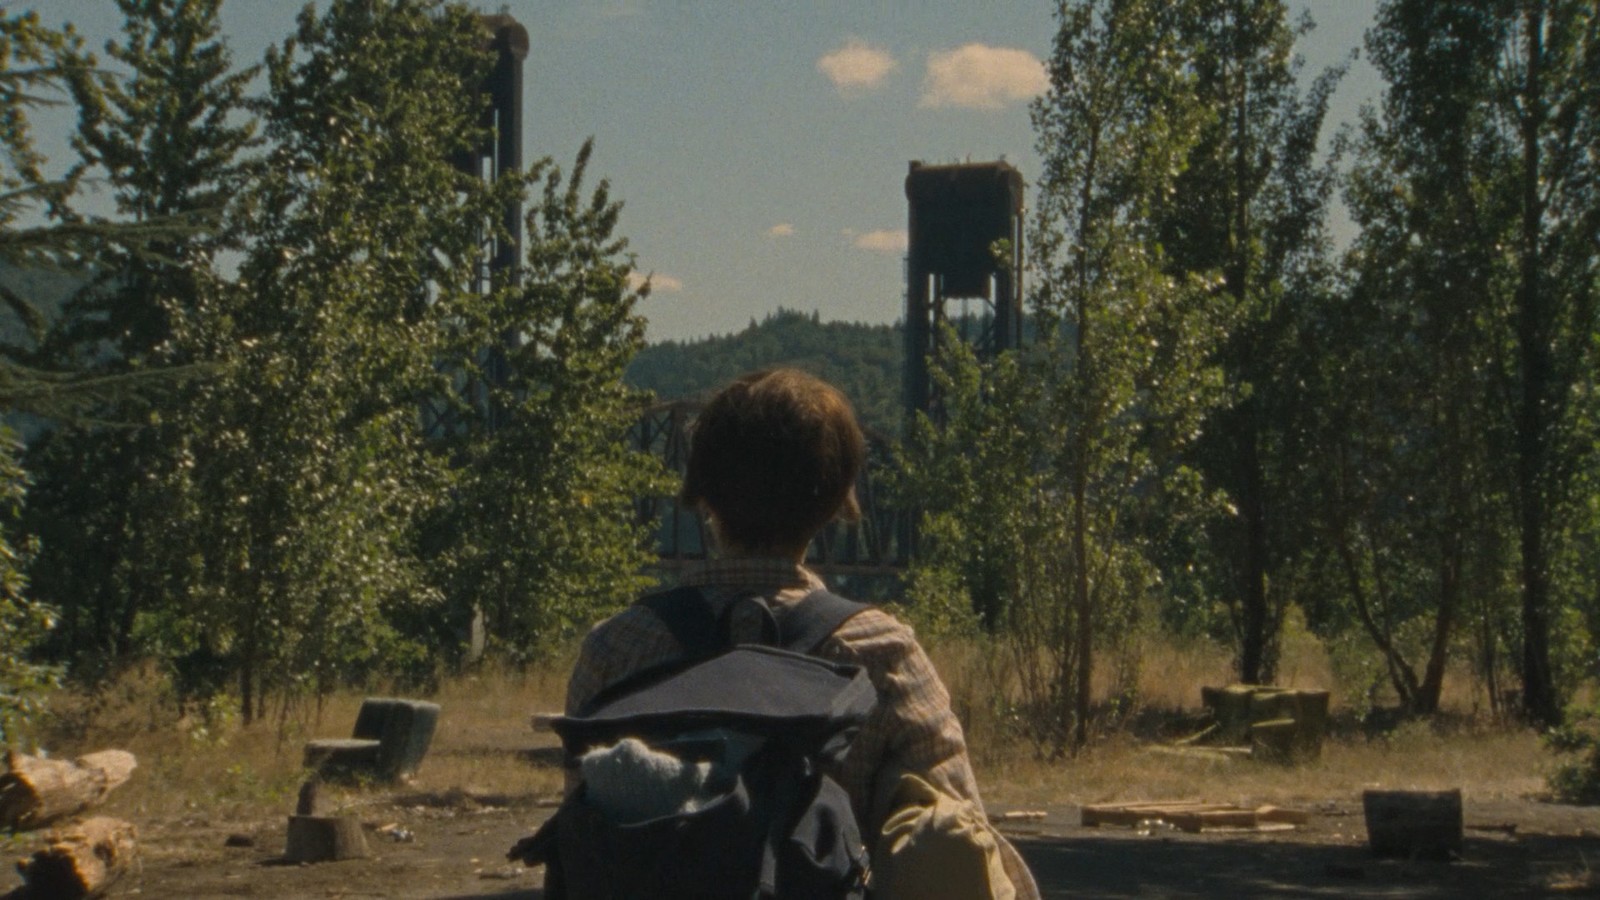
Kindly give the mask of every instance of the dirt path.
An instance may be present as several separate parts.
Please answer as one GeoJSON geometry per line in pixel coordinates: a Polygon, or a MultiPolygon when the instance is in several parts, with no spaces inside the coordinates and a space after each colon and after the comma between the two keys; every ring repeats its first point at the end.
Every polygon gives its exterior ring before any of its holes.
{"type": "MultiPolygon", "coordinates": [[[[1056,809],[1040,827],[1012,835],[1037,873],[1047,897],[1147,898],[1322,897],[1450,898],[1473,897],[1600,896],[1600,879],[1588,866],[1600,867],[1600,810],[1517,801],[1467,805],[1468,840],[1463,860],[1453,863],[1377,861],[1369,855],[1357,803],[1320,804],[1309,825],[1287,832],[1189,835],[1170,831],[1078,827],[1075,809],[1056,809]]],[[[401,898],[530,900],[541,896],[538,873],[505,863],[504,850],[549,811],[526,802],[458,794],[444,796],[400,793],[363,808],[362,820],[371,827],[386,826],[403,841],[371,832],[371,859],[310,866],[285,865],[277,861],[285,840],[283,822],[227,823],[192,820],[144,825],[141,830],[145,856],[142,870],[116,887],[112,897],[205,898],[401,898]],[[230,835],[249,846],[225,847],[230,835]]],[[[16,886],[18,878],[9,870],[0,875],[0,892],[16,886]]],[[[23,845],[13,839],[7,850],[19,856],[23,845]]]]}

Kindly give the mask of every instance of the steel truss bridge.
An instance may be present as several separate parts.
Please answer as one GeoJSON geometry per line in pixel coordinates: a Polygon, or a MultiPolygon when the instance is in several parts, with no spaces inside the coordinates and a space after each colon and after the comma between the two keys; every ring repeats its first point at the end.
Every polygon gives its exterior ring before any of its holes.
{"type": "MultiPolygon", "coordinates": [[[[811,545],[806,565],[830,580],[897,577],[904,571],[910,554],[911,516],[886,501],[885,479],[893,464],[891,442],[882,434],[867,432],[868,460],[855,489],[863,517],[855,523],[836,522],[828,526],[811,545]]],[[[711,539],[702,516],[667,497],[639,497],[634,503],[638,521],[656,529],[660,568],[665,575],[675,573],[689,563],[705,559],[711,539]]],[[[689,451],[688,427],[702,405],[692,400],[656,404],[645,409],[628,432],[627,441],[633,449],[651,454],[682,477],[689,451]]]]}

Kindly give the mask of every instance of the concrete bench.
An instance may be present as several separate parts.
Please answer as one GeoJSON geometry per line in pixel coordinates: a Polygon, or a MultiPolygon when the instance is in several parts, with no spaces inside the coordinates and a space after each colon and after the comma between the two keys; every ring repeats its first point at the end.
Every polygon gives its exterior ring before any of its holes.
{"type": "Polygon", "coordinates": [[[305,747],[304,765],[326,777],[348,777],[363,775],[387,781],[405,780],[414,774],[427,752],[437,724],[440,707],[430,702],[392,698],[366,698],[359,710],[352,737],[347,739],[321,739],[308,742],[305,747]]]}

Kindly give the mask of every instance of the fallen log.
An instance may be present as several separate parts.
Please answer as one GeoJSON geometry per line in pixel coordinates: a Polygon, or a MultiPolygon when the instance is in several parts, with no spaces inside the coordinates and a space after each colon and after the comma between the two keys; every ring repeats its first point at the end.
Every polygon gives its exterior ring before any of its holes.
{"type": "Polygon", "coordinates": [[[127,781],[137,764],[133,754],[120,750],[108,750],[85,755],[74,761],[44,759],[8,750],[5,759],[7,770],[0,774],[0,828],[23,830],[37,828],[57,819],[83,811],[102,802],[111,791],[127,781]]]}
{"type": "Polygon", "coordinates": [[[100,896],[132,867],[137,853],[137,834],[133,825],[125,821],[106,817],[96,817],[53,834],[48,846],[16,864],[25,884],[15,896],[29,900],[83,900],[100,896]]]}

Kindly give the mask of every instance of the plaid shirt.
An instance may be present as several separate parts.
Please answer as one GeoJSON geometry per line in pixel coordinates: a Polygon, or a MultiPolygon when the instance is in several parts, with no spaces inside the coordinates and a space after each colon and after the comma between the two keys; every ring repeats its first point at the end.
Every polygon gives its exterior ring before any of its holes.
{"type": "MultiPolygon", "coordinates": [[[[869,608],[845,621],[816,651],[819,657],[864,667],[877,692],[879,701],[834,776],[849,795],[866,834],[876,834],[883,823],[869,820],[866,814],[886,815],[886,810],[872,810],[876,775],[886,770],[916,774],[943,793],[971,802],[981,814],[982,805],[960,724],[952,711],[948,692],[909,627],[879,609],[869,608]]],[[[642,607],[632,606],[592,628],[585,640],[568,685],[566,712],[573,715],[602,690],[636,672],[678,658],[682,649],[655,615],[642,607]]],[[[754,591],[780,605],[795,603],[824,584],[815,574],[792,561],[779,559],[726,559],[709,561],[686,571],[681,583],[701,588],[714,605],[754,591]]],[[[1015,900],[1038,900],[1039,892],[1019,853],[996,833],[1003,865],[1015,889],[1015,900]]],[[[576,771],[567,770],[567,791],[577,786],[576,771]]]]}
{"type": "MultiPolygon", "coordinates": [[[[818,649],[817,656],[864,667],[880,698],[834,777],[846,790],[860,815],[871,808],[874,774],[890,766],[913,773],[948,794],[981,805],[961,726],[951,709],[949,695],[911,629],[883,611],[871,607],[847,620],[818,649]]],[[[682,650],[654,614],[635,605],[596,626],[586,638],[568,686],[566,709],[571,715],[604,688],[636,672],[676,658],[682,650]]],[[[778,604],[792,604],[824,585],[816,575],[791,561],[771,559],[716,559],[687,571],[682,583],[702,588],[713,602],[756,591],[778,604]]]]}

